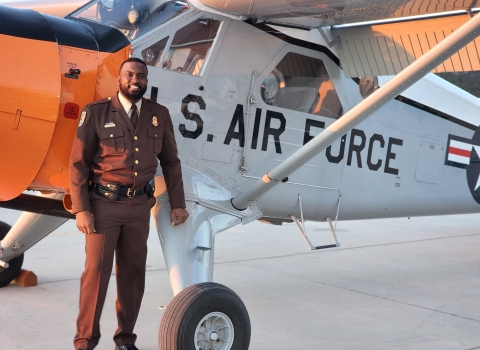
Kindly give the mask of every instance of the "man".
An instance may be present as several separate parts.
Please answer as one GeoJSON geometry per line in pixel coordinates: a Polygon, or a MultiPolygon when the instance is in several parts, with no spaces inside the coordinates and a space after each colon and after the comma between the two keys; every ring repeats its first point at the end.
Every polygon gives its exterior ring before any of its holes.
{"type": "Polygon", "coordinates": [[[186,210],[180,162],[178,158],[172,122],[166,108],[142,97],[147,89],[147,67],[141,59],[131,58],[122,63],[118,77],[119,91],[116,95],[87,105],[82,112],[70,159],[70,178],[72,202],[78,229],[86,234],[86,265],[81,280],[80,305],[74,344],[76,349],[91,350],[98,344],[100,337],[99,322],[112,269],[114,251],[116,258],[117,302],[116,307],[118,326],[114,339],[116,350],[138,350],[135,344],[136,336],[133,332],[144,291],[148,233],[151,207],[156,203],[150,181],[154,178],[159,159],[166,182],[171,206],[171,225],[178,225],[186,221],[188,214],[186,210]]]}

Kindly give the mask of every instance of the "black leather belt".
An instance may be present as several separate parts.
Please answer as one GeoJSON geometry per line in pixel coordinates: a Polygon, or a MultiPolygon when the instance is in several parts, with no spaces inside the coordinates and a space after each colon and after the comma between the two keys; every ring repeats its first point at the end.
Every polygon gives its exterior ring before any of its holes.
{"type": "Polygon", "coordinates": [[[111,200],[118,200],[119,195],[122,197],[133,198],[140,195],[147,194],[148,198],[152,197],[154,190],[153,186],[149,183],[142,188],[143,189],[133,190],[127,186],[122,185],[114,183],[106,183],[105,185],[98,183],[92,183],[90,188],[98,194],[103,196],[111,200]]]}

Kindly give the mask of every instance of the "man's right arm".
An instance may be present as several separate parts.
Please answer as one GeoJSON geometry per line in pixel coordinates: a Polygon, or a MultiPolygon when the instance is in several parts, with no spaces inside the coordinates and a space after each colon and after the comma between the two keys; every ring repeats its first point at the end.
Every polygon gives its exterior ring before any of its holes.
{"type": "Polygon", "coordinates": [[[88,191],[88,184],[90,173],[90,164],[95,154],[98,143],[98,138],[96,133],[94,119],[90,108],[86,106],[82,112],[85,116],[82,124],[78,127],[75,139],[73,144],[70,161],[70,185],[73,213],[77,215],[77,227],[79,219],[87,217],[87,221],[91,218],[90,211],[90,205],[88,191]]]}

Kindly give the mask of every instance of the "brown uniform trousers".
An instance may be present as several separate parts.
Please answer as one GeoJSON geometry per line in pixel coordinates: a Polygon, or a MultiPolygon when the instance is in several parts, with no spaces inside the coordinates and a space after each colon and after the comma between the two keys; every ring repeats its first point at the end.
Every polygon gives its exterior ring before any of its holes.
{"type": "Polygon", "coordinates": [[[142,101],[141,111],[136,130],[118,100],[117,95],[86,106],[83,112],[72,150],[70,169],[71,190],[74,213],[87,210],[93,213],[96,234],[86,234],[86,259],[85,270],[82,274],[79,311],[77,322],[77,330],[74,341],[75,348],[93,348],[98,344],[100,337],[99,322],[112,269],[114,253],[116,265],[117,295],[116,307],[118,326],[113,339],[117,345],[134,344],[137,338],[133,332],[144,292],[148,234],[149,230],[150,210],[155,203],[155,197],[149,198],[144,194],[131,198],[119,197],[118,201],[112,201],[94,192],[89,193],[88,186],[89,181],[105,184],[111,182],[128,186],[135,190],[142,189],[155,174],[159,158],[165,178],[172,208],[185,208],[180,162],[178,158],[172,123],[167,110],[163,107],[146,99],[142,101]]]}

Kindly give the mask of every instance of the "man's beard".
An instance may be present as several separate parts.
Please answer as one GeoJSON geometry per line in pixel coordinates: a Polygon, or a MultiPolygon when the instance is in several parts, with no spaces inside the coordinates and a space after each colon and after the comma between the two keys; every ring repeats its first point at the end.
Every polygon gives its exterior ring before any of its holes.
{"type": "Polygon", "coordinates": [[[128,86],[125,86],[121,84],[120,83],[119,88],[121,93],[128,99],[134,101],[140,100],[143,96],[145,93],[147,89],[147,86],[137,91],[133,92],[129,90],[128,91],[128,86]]]}

